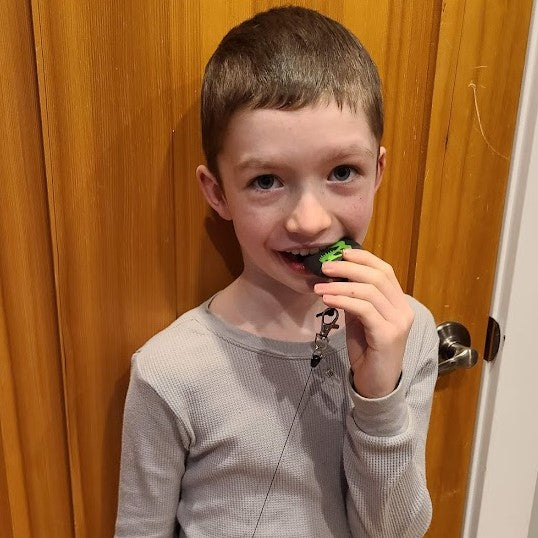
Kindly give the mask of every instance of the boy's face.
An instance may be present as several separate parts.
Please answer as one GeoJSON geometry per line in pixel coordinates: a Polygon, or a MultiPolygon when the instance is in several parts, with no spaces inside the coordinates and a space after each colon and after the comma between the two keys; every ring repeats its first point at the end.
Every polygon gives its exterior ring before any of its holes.
{"type": "Polygon", "coordinates": [[[335,103],[307,107],[294,111],[263,109],[238,111],[231,119],[218,160],[222,188],[204,165],[198,168],[197,175],[209,204],[225,219],[232,220],[244,259],[244,276],[254,283],[274,293],[285,288],[301,293],[311,293],[313,284],[321,279],[308,272],[293,254],[306,254],[348,236],[362,244],[372,214],[374,195],[380,183],[385,165],[385,148],[379,147],[362,110],[355,113],[345,106],[341,111],[335,103]]]}

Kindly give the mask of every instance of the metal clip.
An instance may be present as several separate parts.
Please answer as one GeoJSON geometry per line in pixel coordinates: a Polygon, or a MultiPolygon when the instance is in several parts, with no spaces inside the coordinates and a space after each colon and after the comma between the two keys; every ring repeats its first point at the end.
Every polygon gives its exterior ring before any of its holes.
{"type": "Polygon", "coordinates": [[[323,353],[327,347],[328,343],[328,334],[333,329],[338,329],[339,325],[336,323],[339,316],[338,311],[334,308],[327,308],[322,312],[317,314],[316,317],[321,317],[321,325],[320,332],[316,333],[314,344],[314,349],[311,361],[311,367],[313,368],[317,366],[323,357],[323,353]],[[333,318],[328,320],[325,318],[333,318]]]}

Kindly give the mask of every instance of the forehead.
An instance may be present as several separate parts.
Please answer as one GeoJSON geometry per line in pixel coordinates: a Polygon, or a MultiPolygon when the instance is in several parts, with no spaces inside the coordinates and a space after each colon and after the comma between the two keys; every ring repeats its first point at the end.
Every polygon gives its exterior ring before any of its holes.
{"type": "Polygon", "coordinates": [[[378,143],[361,108],[355,112],[347,107],[340,108],[334,103],[309,106],[296,110],[280,110],[268,109],[240,110],[232,116],[225,134],[219,159],[223,158],[235,167],[241,168],[292,159],[317,159],[341,154],[343,159],[347,154],[368,159],[375,159],[378,151],[378,143]]]}

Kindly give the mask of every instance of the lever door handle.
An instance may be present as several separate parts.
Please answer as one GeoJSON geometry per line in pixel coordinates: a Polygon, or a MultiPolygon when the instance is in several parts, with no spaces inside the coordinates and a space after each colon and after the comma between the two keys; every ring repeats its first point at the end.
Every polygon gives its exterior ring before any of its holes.
{"type": "Polygon", "coordinates": [[[456,322],[445,322],[437,326],[437,331],[440,339],[438,364],[439,376],[459,368],[469,368],[475,365],[478,359],[478,353],[475,349],[471,347],[471,340],[470,335],[466,327],[460,323],[456,322]]]}

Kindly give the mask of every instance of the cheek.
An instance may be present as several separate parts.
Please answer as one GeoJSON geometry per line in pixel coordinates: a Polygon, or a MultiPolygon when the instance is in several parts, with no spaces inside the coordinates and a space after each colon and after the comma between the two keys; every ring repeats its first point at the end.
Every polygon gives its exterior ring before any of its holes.
{"type": "Polygon", "coordinates": [[[234,200],[233,207],[233,220],[236,227],[248,235],[258,235],[262,232],[264,233],[268,231],[276,225],[281,220],[283,212],[282,203],[263,204],[250,202],[244,199],[234,200]]]}
{"type": "Polygon", "coordinates": [[[344,208],[343,219],[344,226],[349,230],[355,232],[361,243],[364,239],[373,213],[373,201],[372,197],[360,197],[344,208]]]}
{"type": "Polygon", "coordinates": [[[363,223],[369,221],[372,215],[373,209],[373,196],[363,195],[355,199],[348,210],[348,214],[352,218],[359,223],[363,223]]]}
{"type": "Polygon", "coordinates": [[[265,213],[258,211],[254,211],[250,208],[243,206],[243,208],[237,207],[234,212],[233,224],[236,235],[240,243],[244,244],[256,242],[259,242],[262,237],[267,234],[270,224],[265,213]]]}

